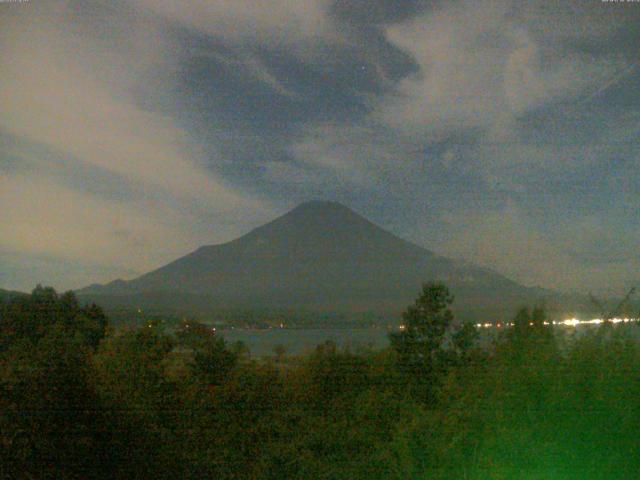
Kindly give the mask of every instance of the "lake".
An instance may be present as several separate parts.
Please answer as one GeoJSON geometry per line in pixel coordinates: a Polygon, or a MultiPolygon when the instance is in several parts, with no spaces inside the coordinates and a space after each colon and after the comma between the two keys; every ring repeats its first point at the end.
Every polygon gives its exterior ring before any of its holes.
{"type": "MultiPolygon", "coordinates": [[[[380,349],[389,346],[388,334],[391,330],[384,327],[370,328],[349,328],[283,329],[278,328],[261,330],[255,329],[234,329],[222,330],[218,332],[230,343],[241,341],[247,346],[253,356],[269,356],[274,354],[274,348],[279,345],[284,346],[288,355],[298,355],[308,353],[314,350],[316,346],[329,340],[334,342],[339,348],[348,347],[353,350],[360,348],[367,348],[380,349]]],[[[496,336],[501,334],[501,329],[480,329],[480,345],[488,346],[496,336]]],[[[577,328],[564,326],[556,326],[555,331],[570,335],[591,330],[598,327],[586,325],[577,328]]],[[[640,338],[640,328],[637,328],[638,323],[620,326],[629,332],[633,338],[640,338]]]]}
{"type": "Polygon", "coordinates": [[[253,330],[241,329],[223,330],[219,332],[229,343],[241,341],[248,347],[252,355],[257,356],[273,355],[275,346],[280,345],[285,347],[287,354],[297,355],[311,352],[316,346],[329,340],[334,342],[340,348],[348,347],[352,349],[371,347],[375,349],[385,348],[388,344],[388,329],[382,328],[330,328],[308,329],[277,329],[253,330]]]}

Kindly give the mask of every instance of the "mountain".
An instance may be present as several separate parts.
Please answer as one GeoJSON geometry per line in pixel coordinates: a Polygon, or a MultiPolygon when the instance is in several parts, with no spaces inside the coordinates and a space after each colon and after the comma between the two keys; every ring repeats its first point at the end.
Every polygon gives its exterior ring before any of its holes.
{"type": "Polygon", "coordinates": [[[370,313],[395,316],[416,297],[423,282],[433,280],[444,281],[456,295],[455,310],[464,317],[500,318],[512,315],[517,306],[533,303],[546,295],[546,290],[527,288],[491,270],[446,258],[400,238],[372,223],[339,203],[314,201],[300,205],[284,215],[228,243],[205,246],[160,268],[130,281],[117,280],[103,286],[93,285],[77,292],[81,298],[98,302],[109,308],[141,307],[158,311],[206,314],[217,310],[250,309],[290,310],[304,312],[370,313]]]}

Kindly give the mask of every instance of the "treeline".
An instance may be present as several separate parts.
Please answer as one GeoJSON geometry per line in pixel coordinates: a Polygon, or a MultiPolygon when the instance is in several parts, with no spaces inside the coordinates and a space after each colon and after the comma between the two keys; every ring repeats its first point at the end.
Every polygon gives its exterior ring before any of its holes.
{"type": "Polygon", "coordinates": [[[193,314],[185,312],[181,314],[161,312],[156,309],[152,310],[142,309],[130,309],[126,310],[112,310],[108,312],[112,325],[124,327],[142,325],[148,320],[157,323],[163,322],[169,328],[179,326],[185,319],[215,325],[219,328],[262,329],[278,328],[301,329],[369,328],[381,326],[385,327],[397,324],[397,320],[383,315],[368,313],[358,313],[348,314],[336,312],[324,312],[269,309],[222,309],[216,312],[193,314]]]}
{"type": "Polygon", "coordinates": [[[0,302],[0,473],[4,478],[109,479],[163,478],[268,479],[636,479],[640,468],[640,346],[630,333],[635,324],[623,328],[606,325],[577,336],[560,338],[546,323],[543,309],[521,310],[515,317],[515,327],[506,331],[490,348],[477,348],[473,326],[456,324],[449,308],[453,299],[444,285],[426,284],[419,298],[403,313],[403,330],[392,336],[390,349],[355,353],[326,342],[308,357],[253,360],[240,345],[229,346],[209,330],[181,331],[174,336],[152,323],[136,329],[112,332],[100,307],[79,305],[73,294],[37,287],[31,295],[0,302]]]}

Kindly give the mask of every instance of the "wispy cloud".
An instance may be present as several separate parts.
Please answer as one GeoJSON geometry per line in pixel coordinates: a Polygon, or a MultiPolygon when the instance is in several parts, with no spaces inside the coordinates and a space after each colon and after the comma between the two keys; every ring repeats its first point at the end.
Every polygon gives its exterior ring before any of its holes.
{"type": "Polygon", "coordinates": [[[301,54],[318,47],[318,40],[339,35],[329,17],[330,2],[326,0],[300,0],[293,2],[286,0],[266,0],[258,2],[247,0],[218,0],[210,2],[191,0],[179,2],[168,0],[135,0],[135,4],[146,11],[153,11],[169,21],[178,22],[184,26],[220,38],[233,45],[269,45],[273,47],[284,46],[301,54]]]}
{"type": "Polygon", "coordinates": [[[119,20],[130,22],[132,30],[115,39],[122,49],[103,44],[100,36],[92,36],[64,2],[50,5],[37,5],[16,9],[2,23],[0,69],[2,73],[0,128],[5,136],[16,138],[19,143],[38,147],[21,153],[24,160],[34,166],[19,173],[6,172],[0,176],[2,203],[12,207],[2,211],[2,225],[12,225],[0,240],[0,247],[16,251],[121,266],[122,271],[148,269],[176,255],[205,242],[228,238],[235,228],[229,228],[227,219],[236,212],[246,212],[249,218],[264,215],[265,204],[228,185],[208,168],[198,146],[184,129],[166,114],[142,107],[135,94],[158,75],[169,77],[177,59],[173,56],[157,26],[141,17],[124,17],[119,20]],[[48,150],[76,163],[78,168],[88,167],[111,173],[137,189],[136,197],[119,199],[113,195],[98,194],[88,185],[73,185],[37,166],[47,162],[41,153],[48,150]],[[207,212],[211,223],[202,227],[191,215],[193,209],[207,212]],[[216,231],[216,218],[222,228],[216,231]]]}

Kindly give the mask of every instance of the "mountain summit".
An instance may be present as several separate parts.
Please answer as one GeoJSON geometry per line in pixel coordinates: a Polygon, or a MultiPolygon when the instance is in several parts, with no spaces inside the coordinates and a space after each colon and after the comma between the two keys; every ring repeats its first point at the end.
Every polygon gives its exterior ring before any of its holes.
{"type": "Polygon", "coordinates": [[[343,205],[333,202],[313,201],[302,204],[280,217],[228,243],[205,246],[158,269],[130,281],[118,280],[103,286],[91,286],[79,291],[80,296],[111,306],[121,307],[142,305],[151,309],[199,313],[213,312],[217,309],[251,309],[260,308],[323,312],[397,314],[416,296],[423,282],[437,280],[445,282],[457,296],[456,306],[459,312],[496,315],[494,306],[498,304],[509,307],[516,302],[532,301],[534,292],[492,271],[442,257],[382,229],[343,205]]]}

